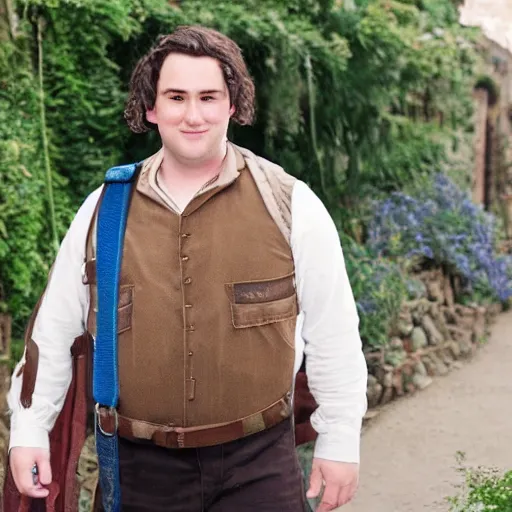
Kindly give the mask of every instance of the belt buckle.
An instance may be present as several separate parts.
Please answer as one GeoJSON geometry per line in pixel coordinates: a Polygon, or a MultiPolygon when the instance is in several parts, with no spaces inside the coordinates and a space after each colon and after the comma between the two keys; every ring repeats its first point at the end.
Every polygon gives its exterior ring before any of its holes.
{"type": "Polygon", "coordinates": [[[118,417],[117,408],[110,406],[103,406],[96,402],[95,407],[96,424],[100,431],[103,435],[108,437],[112,437],[117,434],[118,428],[118,417]],[[102,424],[102,419],[104,423],[106,420],[111,428],[106,428],[106,425],[102,424]]]}

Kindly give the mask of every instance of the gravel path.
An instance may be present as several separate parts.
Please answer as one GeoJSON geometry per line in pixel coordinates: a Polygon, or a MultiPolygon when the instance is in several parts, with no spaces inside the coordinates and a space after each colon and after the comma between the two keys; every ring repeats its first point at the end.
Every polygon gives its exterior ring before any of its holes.
{"type": "Polygon", "coordinates": [[[460,482],[460,476],[454,471],[456,451],[465,452],[468,464],[498,467],[503,470],[512,469],[512,311],[499,316],[493,327],[490,341],[476,353],[475,357],[468,363],[444,377],[437,377],[429,388],[410,397],[401,399],[387,407],[370,424],[362,437],[361,476],[360,490],[352,503],[337,510],[345,512],[403,512],[446,511],[449,507],[442,501],[445,496],[454,494],[454,485],[460,482]]]}

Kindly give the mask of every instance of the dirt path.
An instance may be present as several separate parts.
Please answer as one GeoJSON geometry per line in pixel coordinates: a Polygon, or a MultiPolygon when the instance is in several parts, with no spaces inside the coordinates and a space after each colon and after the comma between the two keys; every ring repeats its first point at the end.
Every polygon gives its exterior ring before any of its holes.
{"type": "Polygon", "coordinates": [[[454,484],[460,483],[460,476],[454,471],[456,451],[466,452],[468,464],[499,467],[504,470],[512,469],[512,311],[499,316],[493,327],[490,342],[479,350],[471,362],[443,377],[437,377],[429,388],[409,398],[402,399],[391,405],[378,416],[363,434],[360,489],[354,502],[338,510],[345,512],[405,512],[446,511],[449,507],[442,501],[445,496],[454,494],[454,484]]]}

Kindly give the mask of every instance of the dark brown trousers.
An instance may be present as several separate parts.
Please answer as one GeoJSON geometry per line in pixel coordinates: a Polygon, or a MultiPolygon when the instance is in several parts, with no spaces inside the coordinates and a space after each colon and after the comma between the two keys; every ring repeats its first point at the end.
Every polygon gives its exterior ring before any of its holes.
{"type": "Polygon", "coordinates": [[[302,512],[306,509],[302,474],[296,453],[292,423],[290,418],[267,430],[242,439],[216,446],[194,449],[166,449],[151,444],[134,442],[123,439],[119,440],[122,511],[129,512],[302,512]]]}

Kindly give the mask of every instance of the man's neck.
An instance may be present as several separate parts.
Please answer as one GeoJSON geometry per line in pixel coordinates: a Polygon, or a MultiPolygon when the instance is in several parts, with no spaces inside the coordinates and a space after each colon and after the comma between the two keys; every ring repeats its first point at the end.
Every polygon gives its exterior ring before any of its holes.
{"type": "Polygon", "coordinates": [[[226,156],[227,150],[227,144],[223,144],[214,155],[206,159],[198,161],[190,160],[184,160],[177,158],[164,147],[164,154],[160,174],[163,181],[167,183],[175,182],[182,184],[189,183],[192,187],[197,183],[203,183],[208,181],[218,174],[226,156]]]}
{"type": "Polygon", "coordinates": [[[159,171],[159,179],[164,188],[182,211],[202,187],[220,173],[221,168],[226,156],[227,150],[227,145],[223,144],[217,155],[212,156],[212,157],[201,162],[196,162],[192,161],[188,162],[178,160],[164,148],[164,155],[162,164],[159,171]]]}

